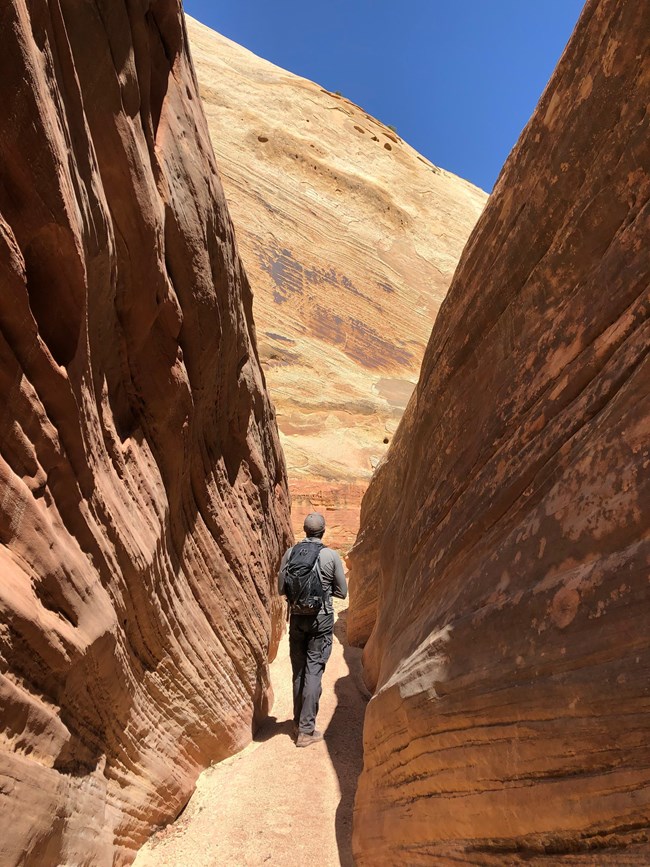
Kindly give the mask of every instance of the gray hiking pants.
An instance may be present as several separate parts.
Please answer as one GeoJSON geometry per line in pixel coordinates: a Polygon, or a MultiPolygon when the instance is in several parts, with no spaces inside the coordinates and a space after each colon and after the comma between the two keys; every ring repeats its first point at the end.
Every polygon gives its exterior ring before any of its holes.
{"type": "Polygon", "coordinates": [[[334,615],[323,612],[317,616],[307,615],[291,615],[289,631],[290,655],[293,677],[293,721],[298,725],[300,733],[311,734],[314,730],[322,688],[322,676],[332,650],[334,615]]]}

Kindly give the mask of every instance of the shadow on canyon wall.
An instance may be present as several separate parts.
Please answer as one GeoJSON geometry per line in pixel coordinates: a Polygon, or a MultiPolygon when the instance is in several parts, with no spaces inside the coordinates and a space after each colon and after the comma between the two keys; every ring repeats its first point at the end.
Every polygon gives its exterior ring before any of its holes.
{"type": "Polygon", "coordinates": [[[363,728],[366,704],[369,696],[363,684],[361,669],[361,649],[350,646],[347,641],[347,627],[348,609],[337,613],[334,632],[343,647],[345,661],[349,672],[335,682],[335,692],[337,700],[335,712],[325,732],[325,740],[333,767],[337,773],[341,795],[336,814],[336,836],[341,867],[354,867],[352,848],[352,820],[357,781],[363,766],[363,728]]]}

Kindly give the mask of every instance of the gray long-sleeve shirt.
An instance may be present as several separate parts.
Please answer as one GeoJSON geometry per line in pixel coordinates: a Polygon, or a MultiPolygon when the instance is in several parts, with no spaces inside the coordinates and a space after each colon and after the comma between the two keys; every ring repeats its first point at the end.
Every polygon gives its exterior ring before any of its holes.
{"type": "MultiPolygon", "coordinates": [[[[323,612],[329,614],[333,614],[332,596],[343,599],[347,598],[347,586],[342,561],[337,552],[325,546],[321,539],[314,537],[307,537],[305,541],[321,546],[321,550],[316,564],[325,596],[323,612]]],[[[286,595],[284,584],[284,568],[293,550],[292,546],[285,553],[282,559],[278,580],[278,590],[281,595],[286,595]]]]}

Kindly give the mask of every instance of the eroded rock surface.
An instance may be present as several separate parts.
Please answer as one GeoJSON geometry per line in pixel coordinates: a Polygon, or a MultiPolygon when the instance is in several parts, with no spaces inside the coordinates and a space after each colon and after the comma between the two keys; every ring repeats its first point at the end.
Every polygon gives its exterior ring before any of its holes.
{"type": "Polygon", "coordinates": [[[649,630],[650,499],[649,146],[647,108],[650,98],[650,19],[647,6],[629,0],[589,1],[545,94],[508,161],[464,254],[431,335],[417,389],[382,467],[367,493],[359,542],[350,554],[352,599],[360,641],[370,635],[364,653],[366,677],[377,692],[369,704],[364,731],[364,764],[355,809],[355,848],[359,865],[472,863],[646,864],[650,861],[649,630]]]}
{"type": "Polygon", "coordinates": [[[153,826],[171,819],[186,801],[200,768],[243,747],[270,700],[267,659],[275,653],[282,625],[273,576],[290,531],[286,478],[275,425],[256,354],[249,285],[237,256],[177,0],[90,2],[4,2],[1,9],[0,216],[0,686],[2,697],[0,756],[0,862],[4,865],[108,865],[128,863],[153,826]]]}
{"type": "Polygon", "coordinates": [[[416,382],[431,327],[465,243],[486,201],[485,192],[429,163],[391,130],[343,97],[277,67],[189,18],[188,32],[213,143],[237,235],[237,240],[254,292],[254,311],[261,356],[277,416],[288,468],[296,532],[301,531],[303,514],[317,508],[328,516],[327,543],[346,549],[354,540],[358,527],[360,502],[375,466],[383,457],[416,382]]]}

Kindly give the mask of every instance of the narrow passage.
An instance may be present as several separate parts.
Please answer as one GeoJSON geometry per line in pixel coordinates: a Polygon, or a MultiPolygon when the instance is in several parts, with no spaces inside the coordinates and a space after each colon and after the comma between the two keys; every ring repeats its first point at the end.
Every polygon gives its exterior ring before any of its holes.
{"type": "Polygon", "coordinates": [[[195,793],[178,820],[151,838],[139,853],[133,867],[271,867],[302,867],[306,864],[318,864],[324,867],[353,867],[351,848],[352,810],[357,779],[362,767],[362,729],[367,695],[361,679],[361,651],[346,644],[347,601],[334,600],[336,620],[332,653],[323,678],[323,693],[316,727],[325,733],[325,741],[300,750],[295,747],[291,734],[292,703],[288,635],[284,635],[278,655],[271,667],[275,701],[270,717],[257,733],[254,741],[244,751],[206,770],[199,778],[195,793]]]}

